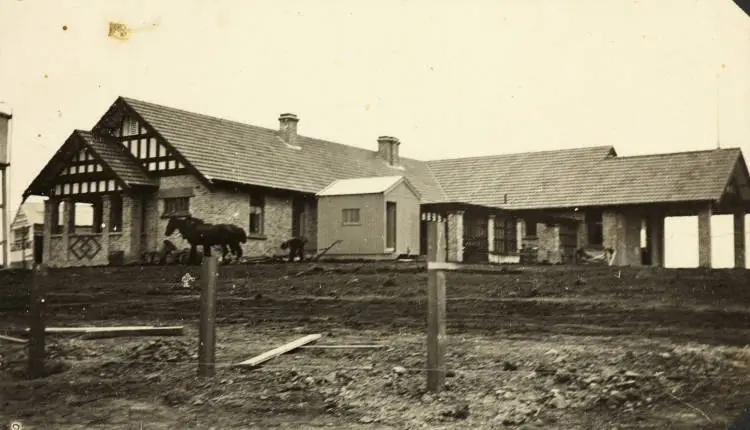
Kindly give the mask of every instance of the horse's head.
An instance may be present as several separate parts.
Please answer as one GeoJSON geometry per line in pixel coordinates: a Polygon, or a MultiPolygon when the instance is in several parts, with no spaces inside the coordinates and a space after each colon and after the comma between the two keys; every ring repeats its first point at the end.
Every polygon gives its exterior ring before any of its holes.
{"type": "Polygon", "coordinates": [[[170,217],[167,225],[165,231],[165,236],[171,236],[176,230],[180,230],[185,223],[185,219],[181,217],[170,217]]]}

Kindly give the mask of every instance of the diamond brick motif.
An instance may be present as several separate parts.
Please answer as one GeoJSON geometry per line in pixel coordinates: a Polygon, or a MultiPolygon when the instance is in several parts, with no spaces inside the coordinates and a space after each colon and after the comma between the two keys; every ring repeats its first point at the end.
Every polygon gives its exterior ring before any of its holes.
{"type": "Polygon", "coordinates": [[[100,245],[97,237],[91,236],[78,236],[70,246],[70,250],[76,258],[80,260],[84,258],[93,259],[101,250],[101,245],[100,245]]]}

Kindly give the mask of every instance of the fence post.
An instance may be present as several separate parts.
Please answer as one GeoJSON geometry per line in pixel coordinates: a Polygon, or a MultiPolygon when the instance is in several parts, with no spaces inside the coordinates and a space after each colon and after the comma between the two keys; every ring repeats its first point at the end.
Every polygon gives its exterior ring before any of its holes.
{"type": "Polygon", "coordinates": [[[441,222],[429,222],[428,227],[428,301],[427,368],[427,387],[429,391],[438,392],[444,388],[445,379],[446,315],[446,291],[445,274],[443,270],[429,269],[429,262],[446,262],[445,231],[441,222]]]}
{"type": "Polygon", "coordinates": [[[216,319],[216,296],[217,256],[204,256],[202,263],[201,283],[202,285],[200,309],[199,350],[198,359],[199,357],[199,376],[209,377],[215,375],[215,345],[216,329],[215,325],[216,319]]]}
{"type": "Polygon", "coordinates": [[[45,376],[45,303],[46,285],[48,278],[47,268],[45,264],[40,264],[32,271],[32,279],[30,291],[30,326],[29,333],[30,337],[28,347],[28,370],[27,375],[29,379],[35,379],[45,376]]]}

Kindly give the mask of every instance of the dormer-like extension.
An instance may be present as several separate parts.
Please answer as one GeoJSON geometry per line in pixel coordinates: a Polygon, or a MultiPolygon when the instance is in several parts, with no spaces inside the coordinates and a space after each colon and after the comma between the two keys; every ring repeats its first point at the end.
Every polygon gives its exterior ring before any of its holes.
{"type": "Polygon", "coordinates": [[[378,139],[378,156],[387,162],[389,166],[396,167],[400,166],[399,149],[400,142],[397,138],[388,136],[380,136],[378,139]]]}
{"type": "Polygon", "coordinates": [[[294,114],[290,113],[284,113],[280,115],[279,120],[280,127],[279,128],[279,136],[286,144],[291,146],[298,147],[299,145],[297,141],[297,124],[299,121],[298,117],[294,114]]]}

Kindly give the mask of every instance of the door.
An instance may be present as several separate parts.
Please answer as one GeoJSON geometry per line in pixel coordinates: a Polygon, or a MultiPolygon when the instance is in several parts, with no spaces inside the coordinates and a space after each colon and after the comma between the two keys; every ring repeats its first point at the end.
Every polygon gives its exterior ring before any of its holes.
{"type": "Polygon", "coordinates": [[[305,233],[305,203],[303,199],[299,198],[294,198],[292,206],[292,236],[295,237],[303,236],[305,233]]]}
{"type": "Polygon", "coordinates": [[[464,219],[464,248],[463,261],[469,263],[482,263],[488,261],[488,247],[487,222],[486,217],[478,215],[469,215],[465,214],[464,219]]]}
{"type": "Polygon", "coordinates": [[[391,250],[395,250],[396,246],[397,223],[396,214],[396,202],[386,202],[386,248],[391,250]]]}
{"type": "Polygon", "coordinates": [[[34,262],[38,264],[42,263],[43,249],[43,236],[38,235],[34,235],[33,244],[33,254],[34,262]]]}

